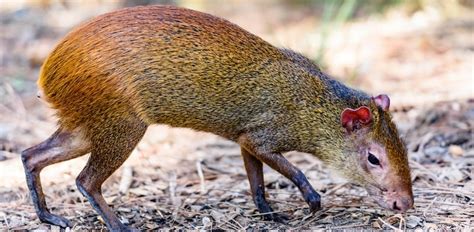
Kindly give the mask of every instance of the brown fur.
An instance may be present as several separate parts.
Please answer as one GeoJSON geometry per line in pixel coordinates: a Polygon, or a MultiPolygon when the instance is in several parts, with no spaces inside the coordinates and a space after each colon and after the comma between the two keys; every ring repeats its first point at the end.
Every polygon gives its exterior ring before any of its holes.
{"type": "MultiPolygon", "coordinates": [[[[356,108],[362,105],[369,105],[374,114],[374,123],[369,134],[390,150],[390,160],[397,168],[398,173],[409,181],[409,173],[406,156],[389,114],[378,110],[365,93],[348,88],[320,71],[309,59],[289,50],[276,48],[228,21],[204,13],[168,6],[152,6],[125,9],[100,16],[80,26],[65,37],[48,57],[42,68],[38,82],[44,98],[57,111],[61,133],[80,130],[90,147],[92,153],[90,161],[77,180],[79,188],[101,214],[111,229],[124,229],[100,196],[100,185],[127,157],[144,132],[147,125],[159,123],[214,133],[240,144],[251,184],[252,194],[260,211],[272,212],[264,197],[263,176],[260,168],[264,162],[290,179],[298,186],[313,210],[320,209],[319,197],[301,172],[284,158],[281,153],[294,150],[311,153],[346,173],[352,180],[363,184],[366,180],[362,170],[356,170],[344,155],[346,151],[357,147],[354,141],[349,140],[339,121],[341,112],[346,108],[356,108]]],[[[23,163],[31,165],[26,155],[23,163]]],[[[44,219],[52,224],[56,221],[44,219]]]]}

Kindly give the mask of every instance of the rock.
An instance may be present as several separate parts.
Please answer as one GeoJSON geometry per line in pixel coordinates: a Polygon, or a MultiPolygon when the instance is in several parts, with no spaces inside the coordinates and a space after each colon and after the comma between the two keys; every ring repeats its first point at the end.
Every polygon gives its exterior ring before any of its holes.
{"type": "Polygon", "coordinates": [[[449,154],[450,154],[454,157],[456,158],[457,157],[463,156],[464,152],[463,148],[461,146],[455,145],[450,145],[448,149],[449,154]]]}
{"type": "Polygon", "coordinates": [[[211,220],[209,217],[203,217],[202,219],[203,227],[206,228],[210,227],[212,225],[211,220]]]}
{"type": "Polygon", "coordinates": [[[444,155],[445,154],[447,150],[446,148],[437,146],[432,146],[434,147],[429,147],[424,149],[424,153],[428,156],[433,158],[444,155]]]}
{"type": "Polygon", "coordinates": [[[0,151],[0,161],[2,161],[7,160],[6,154],[5,156],[4,153],[6,152],[0,151]]]}
{"type": "Polygon", "coordinates": [[[433,223],[426,223],[425,226],[425,231],[430,232],[434,231],[438,231],[438,229],[439,229],[437,225],[433,223]]]}
{"type": "Polygon", "coordinates": [[[224,218],[225,220],[225,215],[222,213],[218,211],[214,210],[212,210],[211,213],[211,215],[217,223],[219,223],[223,221],[224,218]]]}
{"type": "Polygon", "coordinates": [[[413,229],[414,228],[420,225],[423,221],[423,219],[419,217],[415,216],[409,216],[408,218],[407,216],[406,222],[407,228],[413,229]]]}
{"type": "Polygon", "coordinates": [[[450,167],[451,168],[447,168],[443,169],[443,173],[448,179],[449,180],[455,183],[456,182],[461,182],[464,178],[464,174],[458,168],[454,168],[450,167]]]}

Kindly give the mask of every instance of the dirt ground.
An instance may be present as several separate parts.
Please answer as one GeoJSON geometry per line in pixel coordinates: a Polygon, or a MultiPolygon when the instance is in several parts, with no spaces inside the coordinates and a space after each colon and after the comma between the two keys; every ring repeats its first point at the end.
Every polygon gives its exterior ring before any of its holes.
{"type": "MultiPolygon", "coordinates": [[[[474,134],[474,20],[461,14],[456,17],[441,17],[427,9],[411,15],[390,12],[383,16],[362,18],[332,29],[328,39],[324,62],[325,70],[350,85],[373,94],[388,93],[392,100],[394,118],[408,147],[415,199],[415,208],[403,214],[395,214],[379,207],[360,186],[348,183],[309,154],[291,152],[284,155],[305,173],[315,189],[321,194],[323,209],[312,215],[297,188],[289,181],[268,167],[264,169],[268,199],[274,210],[289,218],[283,223],[264,221],[252,202],[239,148],[236,144],[211,134],[159,125],[151,126],[129,159],[103,186],[104,196],[123,222],[141,230],[170,229],[214,230],[319,229],[390,229],[436,231],[456,230],[471,231],[474,227],[474,134]]],[[[19,154],[22,150],[40,142],[53,133],[56,127],[52,110],[36,99],[35,81],[42,61],[60,37],[82,20],[115,7],[104,4],[99,7],[48,8],[24,7],[19,10],[2,12],[0,22],[1,35],[0,102],[0,230],[50,230],[59,231],[59,227],[42,224],[37,218],[29,198],[19,154]]],[[[314,59],[321,40],[317,17],[307,12],[299,14],[300,8],[288,10],[282,6],[268,6],[264,12],[258,7],[250,8],[244,5],[237,5],[232,9],[213,7],[206,11],[225,17],[278,46],[289,47],[314,59]],[[287,10],[285,17],[273,17],[287,10]]],[[[72,230],[106,230],[105,224],[75,187],[75,178],[87,161],[87,156],[48,167],[42,173],[43,188],[52,212],[66,217],[74,223],[72,230]]]]}

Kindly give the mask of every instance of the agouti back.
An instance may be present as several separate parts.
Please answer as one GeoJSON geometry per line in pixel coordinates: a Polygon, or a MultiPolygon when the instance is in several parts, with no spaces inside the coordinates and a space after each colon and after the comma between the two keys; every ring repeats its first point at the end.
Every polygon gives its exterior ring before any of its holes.
{"type": "MultiPolygon", "coordinates": [[[[41,169],[48,165],[91,153],[88,163],[77,179],[78,188],[102,217],[110,230],[127,230],[107,205],[101,194],[101,185],[127,158],[143,135],[148,125],[157,123],[209,132],[216,134],[240,144],[254,202],[261,213],[273,212],[265,198],[262,161],[288,178],[301,190],[312,211],[320,209],[320,196],[310,185],[303,173],[286,160],[280,153],[295,151],[311,153],[343,173],[352,181],[365,187],[383,207],[403,212],[414,205],[406,151],[388,112],[389,98],[385,95],[371,97],[364,93],[347,87],[329,77],[307,58],[289,50],[277,48],[228,21],[201,12],[170,6],[149,6],[124,9],[99,16],[73,30],[57,46],[44,63],[38,82],[41,97],[56,109],[59,120],[59,129],[47,141],[26,150],[22,154],[29,189],[40,220],[65,227],[71,225],[67,219],[49,213],[42,193],[39,175],[41,169]]],[[[276,214],[267,214],[266,219],[280,220],[276,214]]]]}

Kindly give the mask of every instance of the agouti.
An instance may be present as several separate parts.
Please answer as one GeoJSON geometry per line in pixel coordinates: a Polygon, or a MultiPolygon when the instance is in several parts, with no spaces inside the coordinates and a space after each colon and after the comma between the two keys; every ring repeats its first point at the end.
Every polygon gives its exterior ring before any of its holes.
{"type": "Polygon", "coordinates": [[[402,212],[412,207],[413,199],[407,153],[389,113],[390,100],[386,95],[370,96],[333,80],[308,59],[290,50],[276,48],[260,38],[225,20],[208,14],[172,6],[149,6],[124,9],[96,17],[70,32],[57,46],[43,64],[38,82],[41,97],[57,111],[60,127],[47,141],[21,152],[28,185],[37,214],[41,221],[65,227],[72,226],[67,219],[50,213],[46,205],[40,182],[40,171],[46,166],[90,153],[89,162],[76,179],[77,187],[102,217],[111,231],[127,230],[101,196],[101,185],[128,157],[145,132],[148,125],[159,123],[177,127],[185,127],[216,134],[240,144],[254,202],[261,213],[269,213],[266,218],[278,220],[265,198],[262,164],[266,164],[292,181],[300,190],[311,211],[321,209],[320,196],[312,187],[303,173],[289,162],[281,153],[292,151],[311,153],[356,183],[366,187],[382,207],[402,212]]]}

